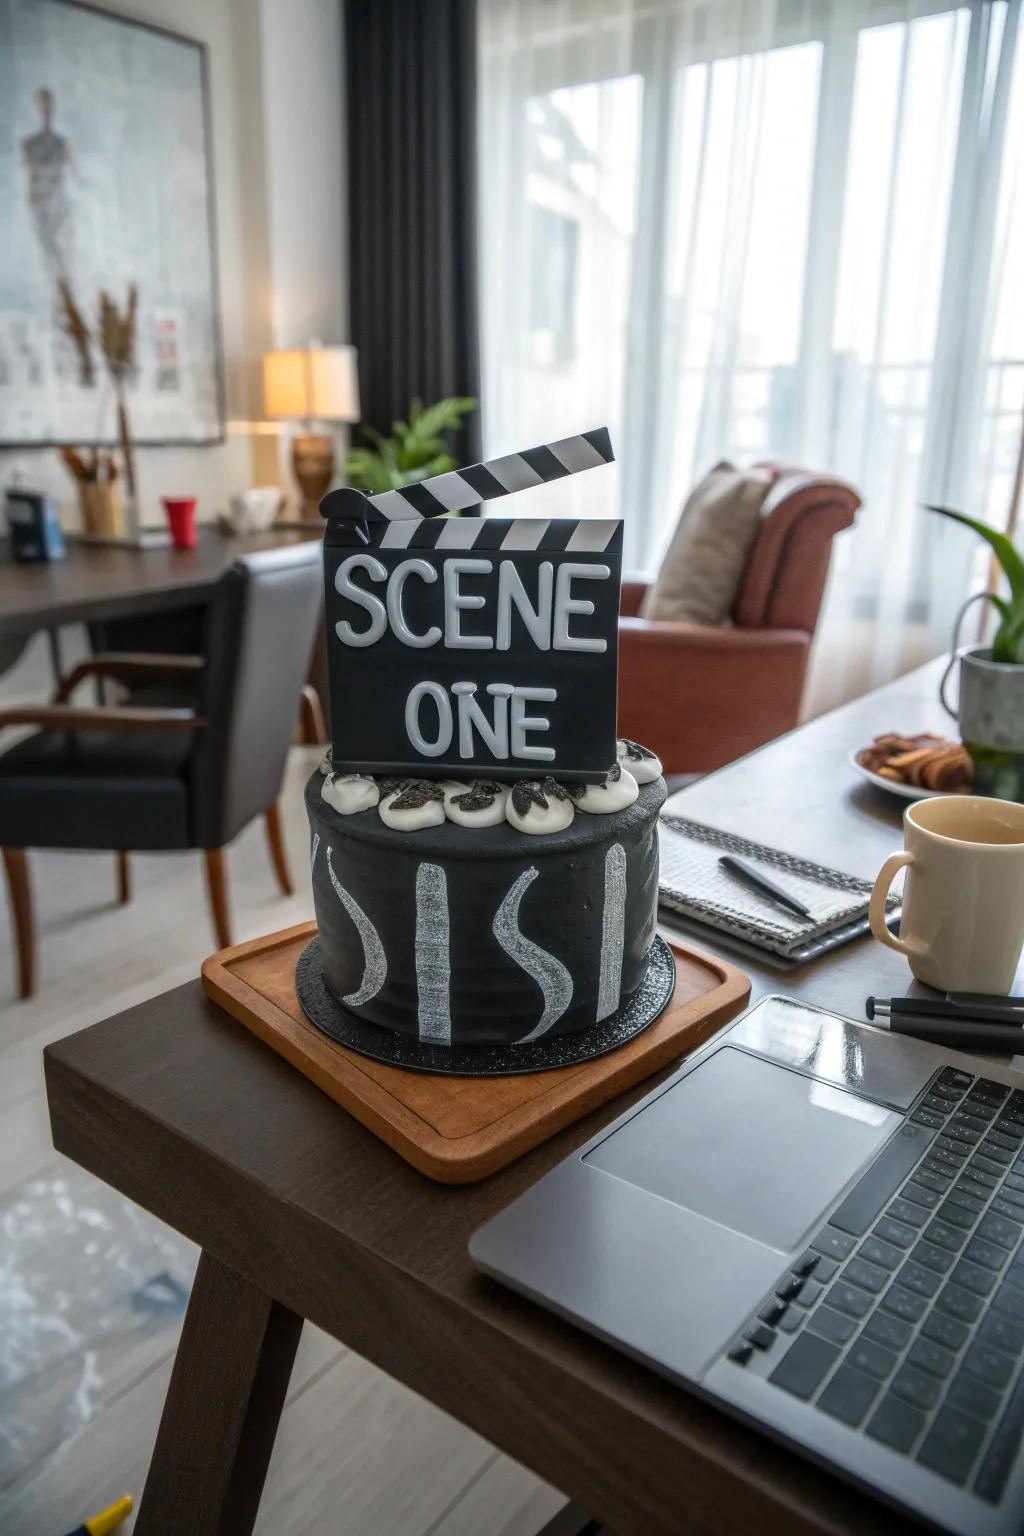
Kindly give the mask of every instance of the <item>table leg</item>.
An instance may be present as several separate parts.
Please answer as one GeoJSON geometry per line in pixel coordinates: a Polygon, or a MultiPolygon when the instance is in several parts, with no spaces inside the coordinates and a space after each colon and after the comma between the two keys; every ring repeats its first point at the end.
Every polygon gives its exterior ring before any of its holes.
{"type": "Polygon", "coordinates": [[[303,1320],[205,1252],[201,1257],[175,1361],[134,1536],[181,1536],[185,1532],[203,1532],[205,1536],[249,1536],[254,1524],[303,1320]]]}

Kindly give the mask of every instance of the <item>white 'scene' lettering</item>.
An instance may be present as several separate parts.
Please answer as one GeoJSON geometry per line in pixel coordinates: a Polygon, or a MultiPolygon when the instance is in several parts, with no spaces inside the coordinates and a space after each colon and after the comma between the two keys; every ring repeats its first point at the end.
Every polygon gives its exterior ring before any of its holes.
{"type": "Polygon", "coordinates": [[[449,557],[442,562],[441,621],[415,632],[407,620],[403,601],[406,584],[414,577],[430,586],[438,581],[437,567],[420,556],[401,560],[390,573],[377,557],[362,551],[342,560],[335,577],[336,592],[367,614],[367,626],[358,631],[347,618],[335,623],[337,637],[347,646],[364,648],[377,643],[389,629],[404,646],[426,649],[442,642],[445,649],[510,650],[512,643],[512,620],[514,611],[537,649],[605,653],[608,640],[571,632],[570,621],[594,615],[596,606],[593,600],[574,595],[573,582],[608,580],[611,567],[595,562],[561,561],[556,574],[550,560],[538,565],[535,600],[531,597],[513,560],[498,560],[496,601],[470,589],[473,579],[492,575],[494,561],[475,557],[449,557]],[[385,600],[353,578],[363,571],[372,583],[386,583],[385,600]],[[485,610],[484,628],[469,628],[463,616],[485,610]]]}

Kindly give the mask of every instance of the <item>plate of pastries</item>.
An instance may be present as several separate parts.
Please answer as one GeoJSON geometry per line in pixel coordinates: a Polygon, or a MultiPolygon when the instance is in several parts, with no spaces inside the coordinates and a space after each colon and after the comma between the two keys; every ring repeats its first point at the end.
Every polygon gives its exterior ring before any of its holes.
{"type": "Polygon", "coordinates": [[[963,744],[929,732],[910,735],[894,732],[877,735],[871,744],[851,754],[850,763],[868,780],[883,789],[913,801],[931,796],[971,792],[973,781],[973,763],[963,744]]]}

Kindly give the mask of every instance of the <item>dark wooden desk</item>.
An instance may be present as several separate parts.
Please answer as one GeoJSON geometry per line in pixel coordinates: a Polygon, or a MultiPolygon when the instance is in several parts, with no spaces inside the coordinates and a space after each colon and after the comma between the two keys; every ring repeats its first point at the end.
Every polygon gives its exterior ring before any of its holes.
{"type": "MultiPolygon", "coordinates": [[[[55,1146],[196,1241],[204,1248],[136,1531],[142,1536],[171,1532],[248,1533],[257,1505],[302,1319],[309,1318],[553,1483],[617,1532],[651,1536],[758,1531],[797,1536],[872,1536],[901,1529],[904,1523],[870,1499],[473,1272],[466,1253],[471,1232],[626,1105],[626,1097],[602,1109],[484,1184],[461,1189],[436,1186],[419,1175],[204,998],[193,982],[47,1048],[46,1077],[55,1146]]],[[[858,782],[845,755],[877,730],[940,725],[935,665],[789,736],[675,797],[680,810],[868,875],[899,840],[899,805],[858,782]]],[[[868,991],[905,990],[909,975],[899,958],[867,939],[786,977],[753,967],[754,991],[787,990],[859,1017],[868,991]]]]}
{"type": "Polygon", "coordinates": [[[13,562],[0,542],[0,639],[76,622],[91,622],[147,612],[164,611],[206,601],[216,581],[239,555],[323,536],[321,524],[305,526],[274,528],[262,534],[229,537],[215,528],[203,527],[196,550],[134,549],[69,540],[66,559],[52,563],[24,564],[13,562]]]}

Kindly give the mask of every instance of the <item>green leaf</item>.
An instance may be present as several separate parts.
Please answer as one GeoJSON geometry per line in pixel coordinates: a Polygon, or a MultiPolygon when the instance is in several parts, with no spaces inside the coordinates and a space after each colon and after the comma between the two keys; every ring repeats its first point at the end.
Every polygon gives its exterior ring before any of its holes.
{"type": "Polygon", "coordinates": [[[400,484],[413,484],[434,476],[449,472],[457,467],[457,463],[450,455],[442,454],[433,458],[420,466],[411,468],[404,473],[400,484]]]}
{"type": "Polygon", "coordinates": [[[993,638],[992,647],[992,660],[1017,665],[1024,662],[1024,609],[1009,611],[993,638]]]}
{"type": "Polygon", "coordinates": [[[435,435],[458,427],[463,416],[472,412],[477,406],[476,399],[469,397],[449,397],[422,411],[418,418],[416,425],[418,435],[435,435]]]}
{"type": "Polygon", "coordinates": [[[410,437],[400,446],[398,458],[407,467],[416,467],[428,462],[440,454],[447,453],[447,446],[442,438],[436,437],[421,439],[410,437]]]}
{"type": "Polygon", "coordinates": [[[461,417],[476,408],[477,400],[467,397],[451,397],[425,409],[419,399],[411,401],[408,421],[393,421],[391,435],[386,437],[370,425],[363,424],[360,432],[374,447],[353,449],[348,462],[347,473],[350,485],[371,494],[413,483],[450,471],[459,466],[449,452],[444,433],[458,426],[461,417]]]}
{"type": "Polygon", "coordinates": [[[351,451],[346,467],[346,476],[352,486],[369,494],[375,494],[393,488],[393,478],[386,462],[381,455],[372,450],[358,448],[351,451]]]}
{"type": "Polygon", "coordinates": [[[930,504],[924,504],[927,510],[933,511],[971,529],[988,542],[995,554],[1010,586],[1014,608],[1024,608],[1024,560],[1016,549],[1008,535],[953,509],[930,504]]]}

